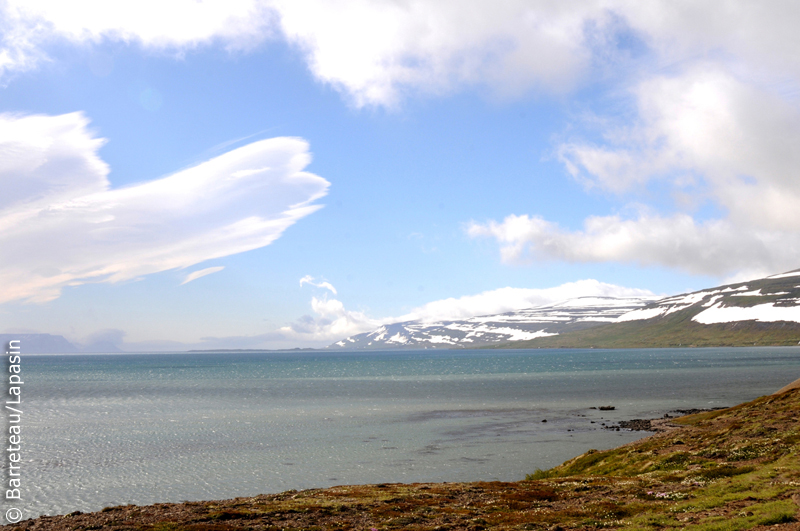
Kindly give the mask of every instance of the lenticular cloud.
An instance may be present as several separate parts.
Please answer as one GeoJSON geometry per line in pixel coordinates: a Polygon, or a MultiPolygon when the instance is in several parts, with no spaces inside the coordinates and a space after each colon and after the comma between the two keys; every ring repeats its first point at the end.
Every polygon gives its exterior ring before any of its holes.
{"type": "Polygon", "coordinates": [[[330,182],[302,170],[311,162],[307,142],[297,138],[275,138],[254,142],[169,176],[114,190],[106,179],[109,169],[96,153],[104,141],[87,132],[88,120],[81,112],[58,116],[36,116],[0,115],[0,184],[5,196],[0,211],[0,286],[0,301],[21,300],[40,302],[57,298],[64,287],[91,282],[117,282],[171,269],[187,267],[200,262],[266,246],[279,237],[287,227],[322,207],[312,203],[326,194],[330,182]]]}

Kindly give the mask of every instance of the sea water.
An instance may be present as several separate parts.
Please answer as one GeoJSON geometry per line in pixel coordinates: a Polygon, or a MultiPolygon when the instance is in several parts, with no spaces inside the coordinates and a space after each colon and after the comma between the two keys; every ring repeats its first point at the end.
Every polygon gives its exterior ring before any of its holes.
{"type": "Polygon", "coordinates": [[[605,429],[623,419],[659,417],[674,409],[727,407],[770,393],[800,376],[800,348],[716,348],[710,349],[566,350],[203,353],[43,356],[23,356],[21,499],[14,502],[26,516],[98,510],[106,506],[227,498],[343,484],[441,481],[518,480],[538,468],[547,469],[592,448],[606,449],[641,438],[649,433],[605,429]],[[613,405],[614,411],[593,409],[613,405]]]}

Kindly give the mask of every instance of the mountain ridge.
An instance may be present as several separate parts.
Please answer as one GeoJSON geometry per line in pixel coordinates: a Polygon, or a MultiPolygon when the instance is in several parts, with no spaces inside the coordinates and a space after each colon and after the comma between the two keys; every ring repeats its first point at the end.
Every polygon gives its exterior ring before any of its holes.
{"type": "Polygon", "coordinates": [[[21,353],[26,354],[75,353],[81,352],[79,348],[60,335],[36,333],[22,333],[20,334],[0,334],[0,343],[4,348],[8,346],[9,341],[20,341],[21,345],[21,353]]]}
{"type": "Polygon", "coordinates": [[[664,298],[621,317],[618,322],[541,341],[510,342],[497,346],[503,348],[630,348],[744,346],[787,346],[800,344],[800,269],[764,278],[731,284],[664,298]]]}
{"type": "Polygon", "coordinates": [[[628,348],[706,346],[800,345],[800,269],[764,278],[730,284],[663,298],[639,298],[583,297],[528,309],[458,320],[445,320],[432,323],[413,321],[384,325],[373,331],[348,337],[331,345],[328,349],[451,348],[628,348]]]}
{"type": "Polygon", "coordinates": [[[366,349],[395,348],[467,348],[516,340],[529,340],[561,333],[570,330],[578,330],[609,322],[633,310],[641,308],[652,299],[646,298],[620,298],[593,296],[575,298],[548,305],[498,314],[472,317],[465,319],[441,320],[432,322],[410,321],[384,325],[373,331],[349,337],[335,343],[327,348],[366,349]]]}

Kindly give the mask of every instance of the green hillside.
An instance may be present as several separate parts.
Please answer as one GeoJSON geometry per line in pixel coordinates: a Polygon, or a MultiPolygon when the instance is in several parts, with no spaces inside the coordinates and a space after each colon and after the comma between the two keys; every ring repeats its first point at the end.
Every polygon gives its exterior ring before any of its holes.
{"type": "Polygon", "coordinates": [[[704,325],[690,320],[698,311],[694,309],[688,309],[668,316],[642,321],[633,321],[603,325],[595,327],[527,341],[510,342],[485,348],[637,348],[735,346],[788,346],[800,344],[800,323],[788,322],[766,323],[754,321],[743,321],[731,323],[704,325]]]}
{"type": "Polygon", "coordinates": [[[787,346],[800,344],[800,323],[792,321],[762,322],[755,319],[713,324],[702,324],[691,319],[711,307],[732,308],[774,308],[787,309],[797,307],[800,300],[800,275],[777,278],[769,278],[717,287],[708,290],[666,298],[648,305],[645,309],[662,310],[663,316],[601,325],[586,329],[569,331],[556,335],[490,346],[485,348],[648,348],[694,346],[700,347],[721,346],[787,346]]]}

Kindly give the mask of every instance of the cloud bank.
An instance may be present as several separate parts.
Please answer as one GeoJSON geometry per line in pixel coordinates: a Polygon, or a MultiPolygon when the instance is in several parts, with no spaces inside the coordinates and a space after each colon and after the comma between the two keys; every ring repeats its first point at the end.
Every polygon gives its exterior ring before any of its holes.
{"type": "Polygon", "coordinates": [[[449,298],[431,302],[414,309],[401,317],[385,320],[382,324],[412,320],[427,322],[464,319],[482,315],[490,315],[552,304],[580,297],[601,297],[630,298],[655,297],[650,290],[631,288],[605,283],[592,279],[586,279],[549,288],[536,289],[507,287],[458,298],[449,298]]]}
{"type": "Polygon", "coordinates": [[[42,302],[57,298],[64,287],[91,282],[119,282],[170,269],[184,268],[214,258],[218,258],[269,245],[297,221],[322,207],[312,203],[326,194],[329,184],[324,178],[302,171],[311,162],[307,142],[296,138],[275,138],[252,143],[166,177],[112,190],[107,179],[109,169],[96,152],[104,142],[90,133],[87,119],[81,112],[57,116],[0,114],[0,187],[6,192],[0,214],[0,246],[15,252],[0,254],[0,302],[15,300],[42,302]]]}
{"type": "Polygon", "coordinates": [[[800,8],[792,1],[774,1],[767,10],[758,3],[732,0],[726,3],[681,1],[590,0],[578,3],[555,0],[511,0],[489,3],[479,0],[406,1],[318,0],[177,0],[166,3],[153,0],[77,0],[67,3],[51,0],[7,0],[0,4],[0,71],[11,72],[35,68],[47,59],[47,48],[61,43],[98,44],[107,41],[127,42],[157,51],[170,50],[178,55],[201,46],[219,45],[231,50],[249,50],[275,39],[283,39],[304,52],[309,69],[319,80],[337,87],[359,105],[393,105],[407,92],[446,92],[466,86],[485,87],[498,94],[518,95],[530,90],[560,93],[574,89],[591,75],[634,66],[638,71],[648,66],[635,58],[646,51],[652,70],[702,55],[726,63],[744,64],[760,73],[779,70],[795,77],[800,71],[800,58],[795,52],[800,44],[796,29],[800,8]]]}
{"type": "Polygon", "coordinates": [[[538,261],[559,260],[576,263],[622,262],[642,266],[664,266],[698,275],[740,275],[744,278],[759,278],[777,270],[791,269],[796,264],[800,245],[797,236],[786,231],[772,232],[747,231],[725,220],[714,220],[698,223],[689,215],[677,214],[670,217],[654,216],[643,216],[633,219],[624,219],[618,216],[597,216],[586,219],[583,230],[570,231],[539,217],[509,215],[501,222],[471,223],[466,230],[472,237],[489,236],[499,242],[502,261],[517,264],[538,261]]]}
{"type": "Polygon", "coordinates": [[[153,0],[105,2],[94,0],[77,0],[68,4],[51,0],[7,0],[0,5],[0,27],[3,31],[0,72],[25,71],[47,60],[47,48],[61,43],[94,44],[109,40],[133,43],[148,49],[179,53],[216,43],[232,50],[249,50],[269,39],[282,38],[304,52],[309,68],[316,77],[347,94],[358,105],[393,105],[404,90],[439,92],[461,85],[488,85],[496,91],[518,93],[532,87],[558,91],[571,87],[592,56],[585,44],[584,29],[587,21],[607,19],[602,3],[584,3],[580,9],[554,1],[510,1],[492,5],[480,1],[398,2],[379,0],[374,2],[305,0],[222,0],[157,2],[153,0]]]}
{"type": "Polygon", "coordinates": [[[498,94],[519,95],[531,89],[557,93],[572,90],[591,74],[624,67],[644,46],[656,56],[656,68],[701,55],[738,60],[772,69],[789,69],[794,76],[800,71],[800,59],[794,51],[800,42],[796,29],[800,8],[791,1],[773,1],[768,9],[754,2],[669,1],[593,0],[570,4],[556,0],[509,0],[493,4],[478,0],[407,1],[313,0],[178,0],[166,3],[149,0],[105,2],[97,0],[77,0],[67,3],[50,0],[7,0],[0,5],[0,26],[3,36],[0,51],[0,70],[10,72],[34,68],[47,58],[46,48],[59,43],[96,44],[107,40],[134,43],[144,48],[180,54],[200,46],[217,45],[233,50],[249,50],[272,39],[282,38],[304,52],[309,69],[317,78],[338,88],[359,105],[392,105],[410,91],[441,93],[467,86],[485,87],[498,94]]]}

